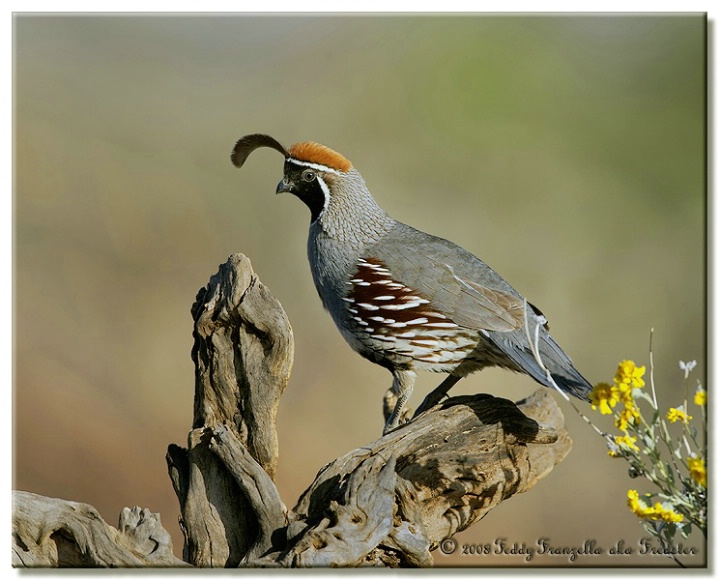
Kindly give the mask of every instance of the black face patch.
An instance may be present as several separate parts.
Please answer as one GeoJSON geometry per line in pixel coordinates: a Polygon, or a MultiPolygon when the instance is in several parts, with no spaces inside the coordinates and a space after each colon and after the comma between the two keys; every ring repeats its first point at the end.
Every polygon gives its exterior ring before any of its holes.
{"type": "Polygon", "coordinates": [[[305,203],[310,210],[312,223],[318,219],[322,212],[327,201],[325,192],[322,187],[322,172],[312,168],[300,166],[287,161],[284,166],[284,179],[289,187],[288,191],[296,196],[305,203]]]}

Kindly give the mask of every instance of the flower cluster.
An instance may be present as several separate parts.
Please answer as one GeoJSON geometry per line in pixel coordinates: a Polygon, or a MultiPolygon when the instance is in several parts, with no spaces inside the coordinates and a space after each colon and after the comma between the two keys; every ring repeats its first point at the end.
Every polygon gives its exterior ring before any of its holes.
{"type": "Polygon", "coordinates": [[[683,521],[684,515],[675,512],[672,508],[666,509],[662,503],[658,502],[651,506],[647,506],[643,499],[639,497],[638,491],[634,490],[629,490],[627,494],[628,496],[628,506],[638,517],[658,521],[662,521],[668,523],[675,523],[683,521]]]}
{"type": "Polygon", "coordinates": [[[640,411],[634,401],[633,394],[634,389],[641,388],[646,385],[642,378],[645,373],[645,366],[637,367],[633,361],[625,360],[619,364],[612,386],[606,383],[597,383],[590,394],[592,409],[599,409],[602,414],[606,415],[615,414],[615,426],[621,430],[626,431],[630,425],[637,425],[640,421],[640,411]],[[617,415],[613,410],[619,402],[623,404],[623,409],[617,415]]]}
{"type": "Polygon", "coordinates": [[[597,383],[590,394],[590,400],[592,405],[592,409],[599,409],[601,414],[608,415],[613,413],[612,407],[613,409],[615,407],[619,399],[618,392],[616,388],[606,383],[597,383]]]}
{"type": "MultiPolygon", "coordinates": [[[[650,393],[646,391],[644,378],[646,366],[637,366],[632,360],[624,360],[619,364],[612,384],[598,383],[590,394],[591,407],[604,415],[613,415],[615,427],[621,431],[620,435],[602,434],[608,441],[609,456],[625,459],[629,464],[629,474],[633,477],[643,477],[649,480],[658,492],[641,495],[634,488],[628,491],[628,507],[642,522],[647,531],[659,539],[663,545],[670,545],[676,532],[685,537],[697,526],[705,535],[707,524],[707,474],[705,460],[705,408],[707,400],[706,392],[699,383],[692,400],[703,418],[700,438],[686,402],[665,412],[659,410],[652,374],[650,393]],[[642,412],[638,401],[647,403],[651,410],[642,412]]],[[[685,373],[685,382],[697,364],[680,362],[680,367],[685,373]]]]}
{"type": "Polygon", "coordinates": [[[666,415],[667,420],[673,423],[680,421],[684,423],[688,423],[693,417],[688,415],[681,405],[677,408],[670,408],[666,415]]]}
{"type": "Polygon", "coordinates": [[[690,477],[699,485],[703,487],[707,487],[707,474],[704,459],[697,456],[692,456],[687,459],[690,477]]]}

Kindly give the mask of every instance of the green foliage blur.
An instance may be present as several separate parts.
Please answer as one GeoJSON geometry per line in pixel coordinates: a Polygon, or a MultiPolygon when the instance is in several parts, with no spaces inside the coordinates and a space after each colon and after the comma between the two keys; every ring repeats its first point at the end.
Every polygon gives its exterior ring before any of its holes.
{"type": "MultiPolygon", "coordinates": [[[[232,146],[241,135],[265,131],[285,144],[314,139],[341,152],[360,170],[377,200],[392,216],[431,233],[452,239],[486,261],[547,315],[554,335],[589,381],[612,373],[616,359],[646,359],[651,327],[660,384],[678,383],[683,372],[672,361],[697,359],[697,379],[706,384],[706,19],[700,15],[329,16],[305,15],[140,16],[16,15],[14,19],[15,299],[14,487],[91,504],[113,525],[123,507],[138,504],[161,514],[180,554],[179,510],[163,460],[168,443],[184,444],[192,420],[191,306],[197,291],[232,252],[246,253],[262,280],[286,308],[296,336],[295,368],[279,410],[280,459],[277,485],[288,507],[328,461],[381,435],[381,400],[391,375],[357,356],[340,340],[313,287],[305,253],[308,212],[295,198],[273,195],[283,167],[275,151],[256,151],[240,172],[228,162],[232,146]]],[[[635,547],[645,534],[626,505],[625,466],[608,458],[603,444],[560,399],[575,446],[567,459],[530,492],[510,499],[457,539],[459,543],[535,543],[540,537],[567,548],[593,539],[607,551],[620,540],[635,547]]],[[[490,369],[460,382],[453,393],[491,392],[517,401],[539,386],[526,377],[490,369]]],[[[672,565],[661,555],[533,558],[535,565],[672,565]]],[[[524,559],[506,554],[479,558],[435,553],[436,565],[525,565],[524,559]]],[[[414,408],[442,376],[422,375],[410,403],[414,408]]],[[[668,406],[680,405],[683,392],[658,392],[668,406]]],[[[705,545],[686,564],[705,564],[705,545]]]]}

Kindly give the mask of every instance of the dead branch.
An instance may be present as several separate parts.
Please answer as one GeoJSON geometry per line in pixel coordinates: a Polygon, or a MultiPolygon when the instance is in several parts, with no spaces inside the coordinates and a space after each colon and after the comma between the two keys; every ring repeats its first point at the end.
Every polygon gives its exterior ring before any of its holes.
{"type": "MultiPolygon", "coordinates": [[[[245,255],[232,255],[199,293],[193,307],[195,382],[194,418],[186,449],[173,444],[168,447],[167,461],[171,483],[179,500],[184,541],[183,559],[192,565],[205,567],[236,566],[294,567],[362,566],[421,567],[433,565],[432,551],[444,540],[472,525],[507,498],[529,489],[567,455],[571,447],[560,410],[545,388],[517,403],[483,394],[450,398],[398,429],[323,466],[291,511],[287,511],[273,480],[279,454],[275,424],[278,402],[289,380],[293,358],[293,333],[281,305],[259,281],[245,255]]],[[[138,566],[177,563],[166,552],[169,541],[157,527],[151,532],[128,531],[155,517],[137,509],[124,517],[118,531],[104,524],[91,506],[69,503],[74,514],[60,516],[46,506],[56,500],[25,493],[15,509],[14,563],[19,566],[53,566],[68,563],[85,566],[138,566]],[[67,556],[67,537],[76,548],[67,556]],[[148,540],[156,549],[147,553],[148,540]]]]}
{"type": "Polygon", "coordinates": [[[173,555],[170,534],[162,527],[159,515],[138,507],[125,508],[120,515],[118,528],[111,527],[102,519],[97,511],[90,505],[46,497],[22,491],[13,491],[13,543],[12,564],[16,567],[167,567],[186,566],[184,562],[173,555]]]}
{"type": "Polygon", "coordinates": [[[563,417],[550,395],[543,389],[519,404],[486,395],[452,398],[393,432],[330,463],[322,469],[291,512],[286,511],[270,476],[261,476],[261,468],[271,475],[276,464],[276,446],[272,459],[261,462],[262,454],[251,447],[252,436],[275,432],[274,412],[255,412],[254,404],[268,405],[275,411],[291,367],[291,328],[278,302],[260,285],[245,256],[232,256],[200,294],[192,311],[195,318],[195,361],[197,365],[196,413],[189,454],[198,446],[212,453],[211,467],[199,481],[186,476],[187,466],[178,447],[171,447],[168,455],[172,479],[183,509],[187,561],[196,565],[311,566],[355,566],[360,565],[431,566],[431,551],[444,539],[471,526],[502,501],[531,487],[569,452],[572,443],[563,427],[563,417]],[[184,519],[186,511],[201,522],[200,538],[205,536],[208,521],[222,520],[220,513],[232,513],[218,533],[230,527],[244,540],[224,549],[221,539],[204,542],[198,549],[198,525],[184,519]],[[190,498],[186,488],[216,477],[223,481],[224,492],[208,502],[204,486],[190,498]],[[241,510],[246,516],[242,521],[234,515],[241,510]]]}

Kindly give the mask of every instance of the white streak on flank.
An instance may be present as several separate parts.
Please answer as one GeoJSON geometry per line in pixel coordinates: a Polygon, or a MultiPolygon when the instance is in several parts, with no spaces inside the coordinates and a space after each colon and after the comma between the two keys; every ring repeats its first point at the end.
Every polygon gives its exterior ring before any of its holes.
{"type": "MultiPolygon", "coordinates": [[[[408,331],[398,334],[396,334],[397,338],[413,338],[417,336],[416,332],[412,331],[408,331]]],[[[407,324],[403,324],[404,327],[407,324]]],[[[395,326],[393,327],[397,327],[399,326],[395,326]]]]}
{"type": "Polygon", "coordinates": [[[348,303],[354,303],[354,299],[346,297],[343,297],[342,300],[348,303]]]}
{"type": "MultiPolygon", "coordinates": [[[[395,283],[390,280],[377,280],[372,283],[374,283],[378,285],[388,285],[386,284],[396,285],[395,283]]],[[[390,287],[389,289],[398,289],[396,288],[390,287]]]]}
{"type": "Polygon", "coordinates": [[[357,305],[362,308],[371,311],[375,311],[379,309],[379,307],[366,303],[358,303],[357,305]]]}
{"type": "Polygon", "coordinates": [[[357,283],[364,282],[365,280],[361,278],[352,278],[349,283],[357,283]]]}
{"type": "Polygon", "coordinates": [[[343,174],[343,173],[335,169],[319,164],[303,161],[290,157],[289,156],[286,160],[294,164],[301,166],[312,168],[316,170],[334,174],[339,175],[343,174]]]}
{"type": "Polygon", "coordinates": [[[438,342],[435,340],[425,340],[417,339],[412,342],[412,343],[424,346],[433,348],[438,346],[438,342]]]}
{"type": "Polygon", "coordinates": [[[393,328],[403,328],[407,326],[407,323],[403,322],[396,322],[392,320],[393,323],[390,324],[390,327],[393,328]]]}
{"type": "Polygon", "coordinates": [[[412,320],[408,321],[407,320],[407,325],[412,325],[425,324],[428,322],[428,318],[423,317],[412,320]]]}
{"type": "Polygon", "coordinates": [[[412,308],[421,305],[418,301],[413,301],[411,302],[407,302],[396,304],[387,304],[379,306],[383,309],[388,310],[403,310],[412,308]]]}
{"type": "Polygon", "coordinates": [[[381,301],[387,301],[394,300],[395,298],[395,296],[391,295],[384,295],[380,296],[377,296],[373,298],[374,300],[381,301]]]}
{"type": "Polygon", "coordinates": [[[397,299],[399,299],[407,301],[411,300],[416,302],[418,305],[422,304],[426,304],[430,303],[429,300],[412,295],[408,295],[406,296],[401,296],[397,299]]]}
{"type": "Polygon", "coordinates": [[[375,273],[382,276],[390,276],[392,273],[381,265],[368,262],[362,258],[357,259],[357,267],[363,267],[371,269],[375,273]]]}
{"type": "Polygon", "coordinates": [[[385,318],[384,318],[380,316],[374,316],[367,319],[378,322],[384,322],[386,321],[385,318]]]}
{"type": "Polygon", "coordinates": [[[438,328],[456,328],[459,326],[458,325],[452,322],[434,322],[432,323],[427,323],[426,325],[427,327],[438,328]]]}
{"type": "Polygon", "coordinates": [[[372,285],[371,284],[370,282],[362,281],[361,282],[357,282],[356,285],[364,287],[368,287],[372,285]]]}

